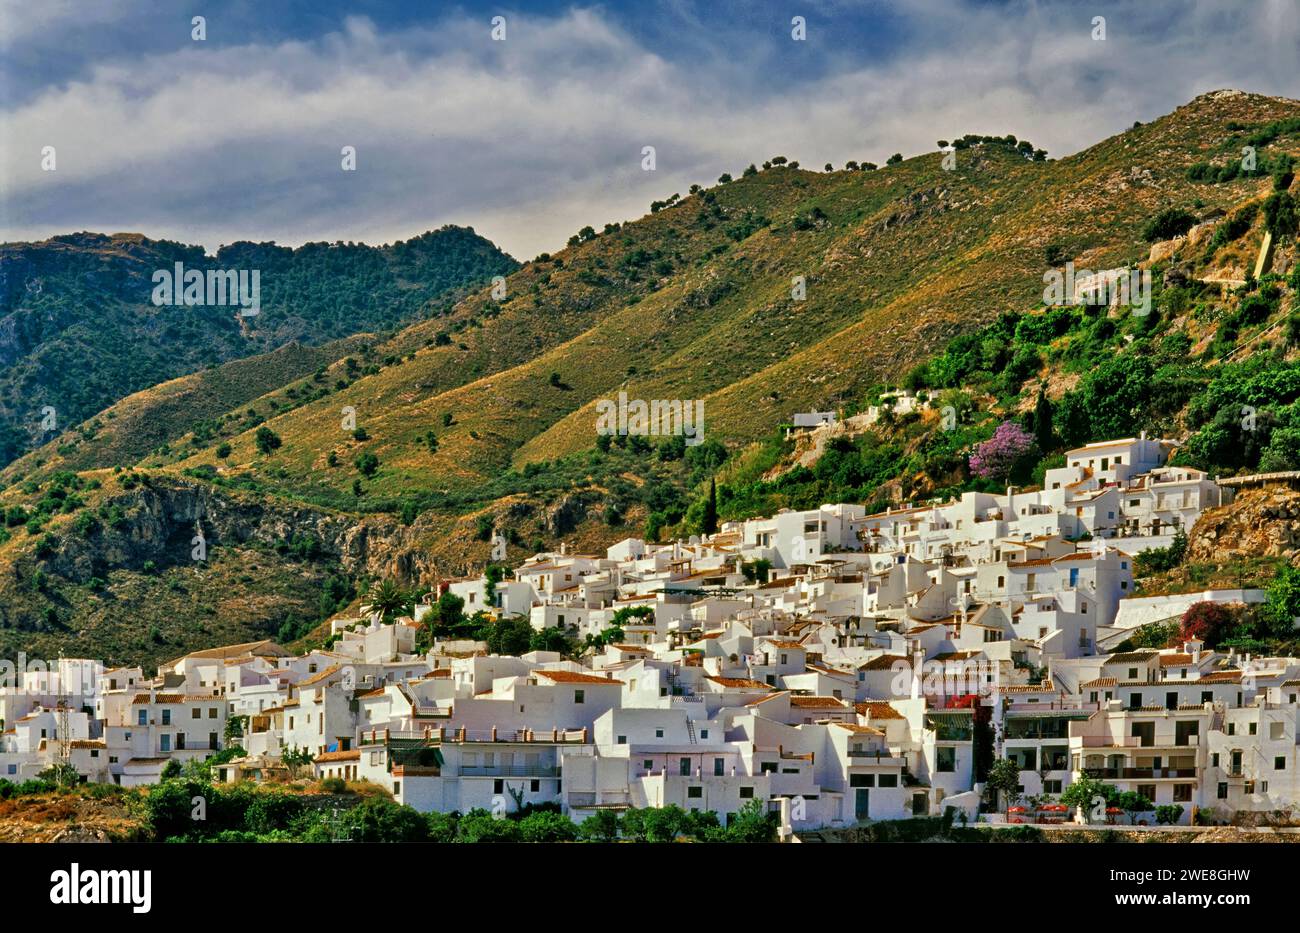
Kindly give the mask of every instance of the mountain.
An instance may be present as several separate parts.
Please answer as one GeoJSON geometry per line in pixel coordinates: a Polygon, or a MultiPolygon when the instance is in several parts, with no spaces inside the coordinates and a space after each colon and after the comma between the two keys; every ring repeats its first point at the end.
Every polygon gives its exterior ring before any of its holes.
{"type": "MultiPolygon", "coordinates": [[[[202,248],[130,234],[75,233],[42,242],[0,245],[0,466],[9,462],[37,441],[92,416],[128,394],[174,378],[297,343],[315,345],[369,330],[383,330],[447,308],[462,291],[517,269],[518,263],[469,228],[445,227],[411,240],[381,247],[339,243],[310,243],[294,250],[271,243],[234,242],[209,257],[202,248]],[[155,305],[156,272],[174,275],[178,262],[183,270],[256,272],[260,304],[255,315],[229,305],[155,305]]],[[[249,278],[245,295],[251,300],[253,279],[249,278]]]]}
{"type": "MultiPolygon", "coordinates": [[[[953,169],[940,151],[871,170],[807,171],[783,160],[654,204],[641,220],[580,231],[562,252],[538,257],[505,277],[504,294],[484,286],[388,335],[353,335],[307,358],[301,346],[262,356],[139,391],[13,463],[1,474],[8,540],[0,544],[0,647],[92,645],[114,660],[163,657],[222,638],[299,637],[375,579],[422,585],[484,566],[493,528],[509,539],[507,563],[563,540],[590,550],[631,534],[699,531],[711,477],[722,519],[842,499],[877,502],[979,488],[966,455],[1004,419],[1023,421],[1054,408],[1043,446],[1017,482],[1028,482],[1069,444],[1145,429],[1187,438],[1187,457],[1219,473],[1284,462],[1300,420],[1294,275],[1249,276],[1268,224],[1283,223],[1293,179],[1285,157],[1300,154],[1300,101],[1220,90],[1066,158],[1046,161],[1014,136],[957,137],[953,169]],[[942,431],[932,415],[848,434],[802,464],[779,430],[797,410],[865,411],[886,385],[906,382],[961,412],[956,430],[942,431]],[[1067,262],[1092,270],[1140,266],[1153,273],[1153,314],[1103,307],[1043,308],[1045,274],[1067,262]],[[631,399],[704,401],[705,441],[599,437],[596,405],[623,392],[631,399]],[[1224,419],[1243,403],[1260,409],[1262,429],[1243,440],[1224,419]],[[201,531],[208,558],[191,560],[192,540],[201,531]],[[1239,167],[1244,145],[1258,151],[1255,168],[1239,167]]],[[[1295,263],[1294,236],[1286,233],[1274,253],[1275,269],[1295,263]]]]}

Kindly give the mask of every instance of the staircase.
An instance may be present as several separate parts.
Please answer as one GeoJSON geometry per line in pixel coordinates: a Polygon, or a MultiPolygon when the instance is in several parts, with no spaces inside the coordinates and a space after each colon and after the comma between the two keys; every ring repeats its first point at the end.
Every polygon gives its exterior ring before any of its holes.
{"type": "Polygon", "coordinates": [[[693,720],[687,718],[687,729],[689,741],[690,744],[697,744],[697,738],[693,720]]]}

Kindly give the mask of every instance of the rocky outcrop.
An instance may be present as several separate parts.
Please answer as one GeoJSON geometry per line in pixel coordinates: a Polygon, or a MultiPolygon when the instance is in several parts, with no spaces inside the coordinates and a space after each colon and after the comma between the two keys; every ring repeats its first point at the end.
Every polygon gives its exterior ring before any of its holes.
{"type": "Polygon", "coordinates": [[[1300,491],[1284,485],[1273,485],[1241,491],[1230,505],[1210,509],[1203,513],[1189,535],[1188,559],[1194,562],[1223,562],[1239,558],[1260,557],[1284,557],[1300,566],[1300,491]]]}
{"type": "Polygon", "coordinates": [[[264,499],[180,479],[151,477],[147,485],[114,496],[107,504],[121,510],[121,521],[106,524],[84,537],[70,532],[58,535],[57,551],[44,557],[49,571],[80,584],[114,569],[141,570],[148,561],[159,567],[191,562],[199,534],[206,549],[236,546],[278,547],[296,540],[337,561],[342,569],[354,576],[392,577],[408,583],[426,582],[439,572],[428,550],[420,546],[421,525],[403,526],[388,515],[362,517],[269,499],[264,499]]]}

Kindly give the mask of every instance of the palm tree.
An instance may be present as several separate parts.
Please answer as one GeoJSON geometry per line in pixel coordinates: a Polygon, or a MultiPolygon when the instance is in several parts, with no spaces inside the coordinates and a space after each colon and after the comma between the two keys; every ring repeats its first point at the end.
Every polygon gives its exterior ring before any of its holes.
{"type": "Polygon", "coordinates": [[[368,611],[379,613],[381,619],[387,620],[391,616],[408,608],[412,601],[412,595],[405,591],[391,580],[387,579],[367,593],[368,611]]]}

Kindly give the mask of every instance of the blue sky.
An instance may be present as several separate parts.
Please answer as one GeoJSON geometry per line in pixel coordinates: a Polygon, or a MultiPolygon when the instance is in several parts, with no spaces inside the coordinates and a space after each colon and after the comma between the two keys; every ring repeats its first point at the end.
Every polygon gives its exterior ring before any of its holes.
{"type": "Polygon", "coordinates": [[[521,259],[558,247],[579,227],[641,216],[649,202],[779,153],[811,166],[916,154],[961,133],[1013,133],[1062,156],[1222,86],[1300,98],[1300,0],[1141,0],[1137,2],[1002,2],[994,0],[863,0],[464,4],[370,0],[191,0],[0,0],[0,240],[34,239],[73,230],[132,231],[215,246],[237,239],[393,241],[448,223],[470,224],[521,259]],[[340,149],[357,149],[357,172],[340,170],[340,149]],[[641,149],[656,146],[657,171],[641,171],[641,149]],[[506,17],[506,41],[491,41],[491,18],[506,17]],[[191,40],[193,15],[206,17],[207,40],[191,40]],[[55,146],[57,170],[40,170],[44,146],[55,146]],[[1106,17],[1106,41],[1092,40],[1092,18],[1106,17]],[[806,19],[807,40],[793,41],[791,18],[806,19]]]}

